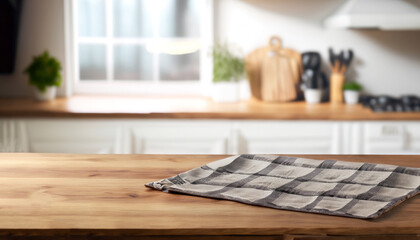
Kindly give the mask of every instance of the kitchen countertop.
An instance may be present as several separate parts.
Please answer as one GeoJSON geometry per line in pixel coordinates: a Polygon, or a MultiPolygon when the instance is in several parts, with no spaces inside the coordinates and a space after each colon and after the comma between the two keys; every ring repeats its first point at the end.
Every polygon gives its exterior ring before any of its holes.
{"type": "Polygon", "coordinates": [[[166,118],[189,119],[250,119],[295,120],[420,120],[420,113],[376,113],[359,105],[348,105],[342,104],[334,105],[329,103],[315,104],[311,105],[304,102],[276,103],[269,103],[252,100],[235,103],[215,103],[206,98],[180,97],[176,98],[160,97],[139,97],[95,96],[75,96],[68,98],[60,98],[50,102],[40,102],[30,99],[0,99],[0,117],[31,117],[84,118],[166,118]]]}
{"type": "MultiPolygon", "coordinates": [[[[169,194],[144,187],[145,183],[175,175],[179,173],[225,157],[221,155],[93,155],[14,153],[0,153],[0,177],[2,186],[0,190],[0,236],[24,235],[39,236],[75,235],[104,236],[128,235],[132,236],[187,236],[230,235],[225,238],[216,239],[232,239],[236,235],[253,235],[252,239],[263,239],[258,237],[265,236],[264,239],[281,239],[278,235],[387,235],[391,234],[408,235],[402,239],[418,239],[420,235],[420,196],[413,197],[376,220],[365,220],[273,209],[248,205],[235,202],[176,194],[169,194]]],[[[293,155],[317,159],[330,159],[390,164],[415,167],[420,167],[420,155],[403,156],[381,155],[293,155]]],[[[182,237],[182,239],[198,239],[194,238],[182,237]]],[[[214,239],[204,237],[199,239],[214,239]]],[[[370,239],[383,239],[379,237],[370,239]]]]}

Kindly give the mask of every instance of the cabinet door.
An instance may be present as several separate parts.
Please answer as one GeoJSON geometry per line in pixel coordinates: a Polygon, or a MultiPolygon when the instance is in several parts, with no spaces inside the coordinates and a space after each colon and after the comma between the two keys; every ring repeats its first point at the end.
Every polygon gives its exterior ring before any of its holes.
{"type": "Polygon", "coordinates": [[[420,123],[414,122],[375,122],[373,123],[364,123],[364,153],[369,154],[420,154],[420,123]]]}
{"type": "Polygon", "coordinates": [[[0,119],[0,152],[26,152],[27,148],[25,134],[25,130],[23,122],[21,121],[10,119],[0,119]]]}
{"type": "Polygon", "coordinates": [[[156,121],[143,121],[137,124],[131,130],[132,134],[133,150],[134,153],[143,154],[225,154],[229,152],[228,138],[230,137],[231,131],[229,122],[209,121],[193,120],[195,121],[161,120],[156,121]]]}
{"type": "Polygon", "coordinates": [[[302,122],[296,121],[248,121],[238,124],[238,137],[239,153],[274,154],[325,154],[338,153],[339,149],[338,128],[339,126],[334,123],[327,122],[307,121],[302,122]]]}
{"type": "Polygon", "coordinates": [[[55,119],[51,120],[26,120],[26,127],[28,146],[28,151],[31,152],[56,153],[115,153],[115,146],[118,134],[118,127],[112,121],[100,120],[62,120],[55,119]]]}

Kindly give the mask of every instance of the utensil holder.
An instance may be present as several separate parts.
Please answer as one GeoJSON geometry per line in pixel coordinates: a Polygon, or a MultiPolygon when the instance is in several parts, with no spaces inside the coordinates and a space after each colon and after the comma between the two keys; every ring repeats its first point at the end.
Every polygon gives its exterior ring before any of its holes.
{"type": "Polygon", "coordinates": [[[345,77],[343,74],[339,73],[334,73],[331,75],[330,84],[330,102],[333,103],[343,103],[343,86],[345,81],[345,77]]]}

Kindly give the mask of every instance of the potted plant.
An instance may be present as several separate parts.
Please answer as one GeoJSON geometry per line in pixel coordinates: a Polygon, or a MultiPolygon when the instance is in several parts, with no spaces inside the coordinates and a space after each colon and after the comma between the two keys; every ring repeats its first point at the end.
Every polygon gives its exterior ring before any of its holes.
{"type": "Polygon", "coordinates": [[[27,73],[29,76],[29,84],[34,86],[34,91],[36,100],[45,101],[54,99],[56,94],[56,87],[60,86],[62,79],[60,71],[61,69],[61,65],[59,61],[55,58],[49,55],[48,51],[46,51],[42,54],[34,57],[32,63],[25,69],[24,73],[27,73]]]}
{"type": "Polygon", "coordinates": [[[354,104],[358,103],[359,99],[359,95],[361,90],[362,90],[362,86],[359,84],[355,82],[349,82],[351,83],[346,83],[343,85],[344,95],[345,102],[348,104],[354,104]]]}
{"type": "Polygon", "coordinates": [[[226,45],[216,45],[213,49],[212,53],[213,55],[213,81],[214,85],[213,92],[213,100],[217,102],[233,102],[239,100],[239,91],[238,82],[245,77],[245,63],[243,58],[236,57],[229,49],[226,45]]]}

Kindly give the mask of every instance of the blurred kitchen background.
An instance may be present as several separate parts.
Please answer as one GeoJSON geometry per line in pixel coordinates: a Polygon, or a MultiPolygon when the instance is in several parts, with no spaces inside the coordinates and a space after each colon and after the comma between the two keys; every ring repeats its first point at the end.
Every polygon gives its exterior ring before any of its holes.
{"type": "Polygon", "coordinates": [[[195,154],[277,153],[370,154],[420,154],[420,0],[130,0],[4,0],[0,5],[0,47],[3,54],[0,61],[0,151],[90,153],[164,153],[195,154]],[[49,100],[49,90],[39,92],[28,80],[38,76],[36,71],[24,71],[46,51],[45,59],[54,59],[61,64],[60,74],[62,79],[57,87],[57,99],[49,100]]]}

